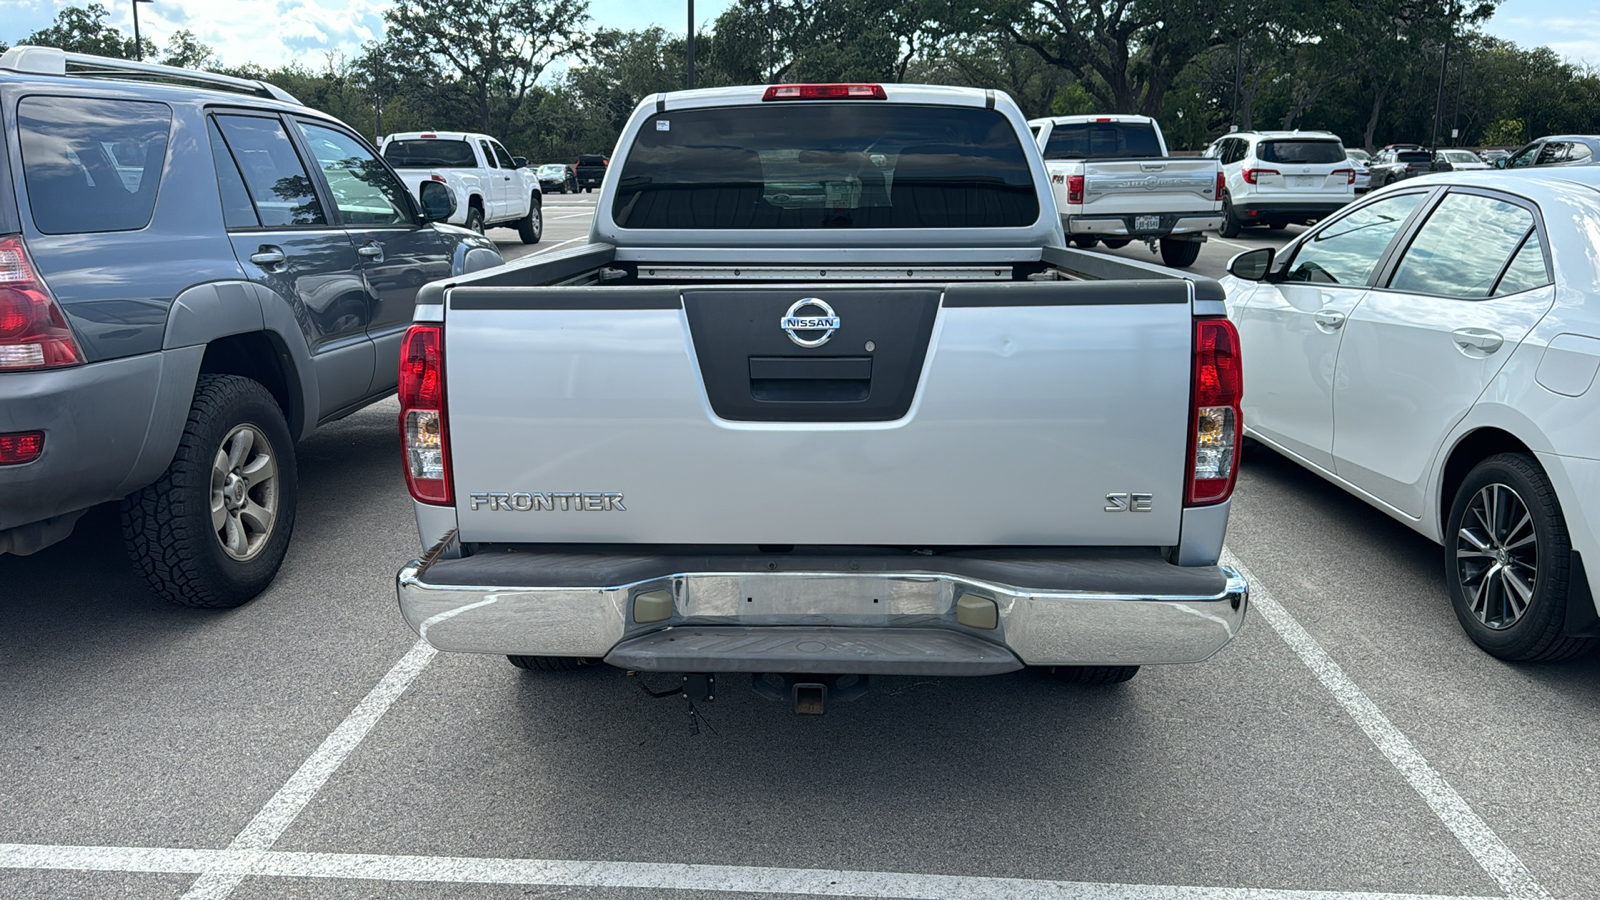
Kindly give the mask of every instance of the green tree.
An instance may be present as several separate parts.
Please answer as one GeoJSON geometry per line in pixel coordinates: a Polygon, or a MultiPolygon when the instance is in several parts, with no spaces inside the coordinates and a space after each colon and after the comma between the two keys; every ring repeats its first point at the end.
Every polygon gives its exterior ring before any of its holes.
{"type": "MultiPolygon", "coordinates": [[[[135,59],[138,54],[133,39],[108,23],[110,11],[101,3],[92,3],[85,7],[69,6],[61,8],[52,24],[29,35],[21,41],[22,44],[55,47],[67,51],[124,59],[135,59]]],[[[146,55],[154,55],[155,49],[151,41],[143,40],[146,55]]]]}
{"type": "Polygon", "coordinates": [[[586,46],[582,29],[588,19],[587,0],[399,0],[386,14],[388,51],[392,58],[414,60],[426,74],[438,77],[440,86],[471,108],[478,130],[503,134],[517,117],[540,76],[553,61],[572,55],[586,46]]]}
{"type": "Polygon", "coordinates": [[[211,69],[220,66],[220,62],[211,47],[203,43],[189,29],[181,29],[173,34],[168,40],[160,61],[165,64],[190,69],[211,69]]]}

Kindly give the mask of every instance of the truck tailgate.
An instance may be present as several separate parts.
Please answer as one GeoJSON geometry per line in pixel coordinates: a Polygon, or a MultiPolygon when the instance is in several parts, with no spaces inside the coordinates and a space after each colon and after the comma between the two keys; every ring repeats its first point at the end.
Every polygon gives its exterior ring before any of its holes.
{"type": "Polygon", "coordinates": [[[1092,214],[1101,210],[1117,213],[1153,213],[1187,211],[1205,211],[1217,208],[1216,186],[1218,167],[1216,160],[1207,158],[1161,158],[1138,160],[1091,160],[1084,163],[1084,191],[1083,214],[1092,214]]]}
{"type": "MultiPolygon", "coordinates": [[[[1162,546],[1177,543],[1184,481],[1193,330],[1188,282],[1153,281],[836,286],[453,288],[444,327],[449,439],[460,535],[467,542],[1162,546]],[[802,347],[780,324],[807,298],[823,299],[839,322],[824,344],[802,347]],[[1107,493],[1153,494],[1148,512],[1107,511],[1107,493]]],[[[796,330],[799,341],[814,342],[826,329],[796,330]]]]}

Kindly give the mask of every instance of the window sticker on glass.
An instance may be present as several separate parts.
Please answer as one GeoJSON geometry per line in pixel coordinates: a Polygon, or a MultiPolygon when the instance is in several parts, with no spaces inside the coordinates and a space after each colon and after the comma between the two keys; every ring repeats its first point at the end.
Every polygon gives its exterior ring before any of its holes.
{"type": "Polygon", "coordinates": [[[658,119],[655,123],[655,127],[657,131],[670,131],[670,120],[658,119]]]}

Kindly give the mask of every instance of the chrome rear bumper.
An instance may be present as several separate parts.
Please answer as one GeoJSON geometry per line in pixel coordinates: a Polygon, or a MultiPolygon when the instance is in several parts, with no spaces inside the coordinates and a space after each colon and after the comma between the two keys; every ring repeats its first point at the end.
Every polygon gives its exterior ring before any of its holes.
{"type": "MultiPolygon", "coordinates": [[[[1045,572],[1036,580],[1053,586],[1043,590],[965,574],[849,562],[845,559],[787,560],[783,571],[682,571],[602,585],[556,586],[540,584],[542,571],[509,555],[493,559],[493,584],[449,583],[474,572],[460,560],[428,568],[416,560],[398,572],[397,591],[403,617],[419,635],[437,649],[498,654],[606,658],[629,667],[681,671],[820,672],[805,663],[808,653],[820,653],[837,665],[856,659],[859,670],[880,674],[984,674],[1030,665],[1133,665],[1201,662],[1235,637],[1247,613],[1248,586],[1237,572],[1226,567],[1183,569],[1153,560],[1109,559],[1120,571],[1100,583],[1119,585],[1119,590],[1062,590],[1060,572],[1045,572]],[[1205,590],[1180,594],[1129,589],[1141,580],[1139,566],[1171,570],[1152,586],[1201,585],[1205,590]],[[652,606],[656,621],[636,622],[635,601],[643,594],[652,606]],[[992,627],[973,627],[973,607],[985,612],[992,601],[992,627]],[[817,640],[784,641],[786,628],[808,629],[817,640]],[[651,635],[649,660],[635,652],[651,635]],[[1014,666],[994,657],[996,650],[1015,657],[1014,666]],[[673,648],[673,629],[685,639],[683,648],[673,648]],[[940,666],[941,647],[948,648],[947,666],[940,666]]],[[[1039,560],[1012,564],[1016,572],[1041,574],[1039,560]]],[[[550,557],[570,569],[574,557],[550,557]]],[[[1073,562],[1079,572],[1095,562],[1081,559],[1073,562]]]]}

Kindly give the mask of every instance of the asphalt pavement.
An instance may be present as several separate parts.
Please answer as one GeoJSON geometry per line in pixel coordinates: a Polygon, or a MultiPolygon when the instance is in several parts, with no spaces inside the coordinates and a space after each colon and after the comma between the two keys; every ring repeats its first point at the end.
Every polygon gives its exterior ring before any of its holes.
{"type": "MultiPolygon", "coordinates": [[[[91,511],[70,539],[29,558],[0,557],[0,897],[260,898],[741,897],[1160,898],[1598,897],[1600,660],[1514,667],[1480,653],[1455,624],[1441,578],[1442,550],[1271,452],[1250,449],[1235,497],[1228,552],[1252,577],[1252,608],[1242,635],[1209,662],[1147,669],[1120,687],[1068,685],[1032,671],[981,679],[880,678],[865,697],[804,718],[728,679],[708,704],[646,693],[668,686],[605,667],[563,675],[520,672],[498,657],[435,653],[419,644],[394,607],[393,572],[419,551],[395,444],[396,405],[388,400],[319,431],[300,446],[301,506],[288,558],[274,586],[247,607],[225,612],[172,608],[151,596],[123,558],[114,510],[91,511]]],[[[545,240],[525,249],[510,231],[491,231],[509,257],[582,242],[595,195],[547,197],[545,240]]],[[[1237,248],[1284,242],[1293,230],[1208,243],[1195,269],[1217,276],[1237,248]]],[[[1115,253],[1150,260],[1139,244],[1115,253]]]]}

